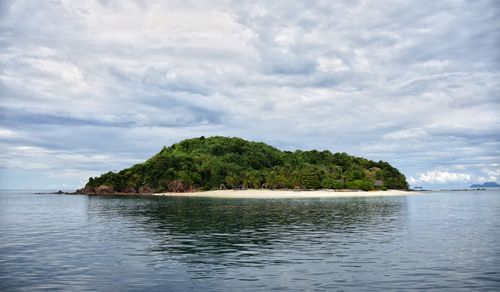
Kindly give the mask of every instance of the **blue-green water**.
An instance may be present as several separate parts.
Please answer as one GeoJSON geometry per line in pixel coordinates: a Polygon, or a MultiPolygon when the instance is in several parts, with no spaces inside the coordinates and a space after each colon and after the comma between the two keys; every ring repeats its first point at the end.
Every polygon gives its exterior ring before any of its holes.
{"type": "Polygon", "coordinates": [[[414,196],[363,198],[280,200],[98,196],[68,195],[39,195],[18,191],[2,191],[0,195],[0,291],[23,290],[106,290],[110,291],[137,290],[180,291],[267,291],[284,289],[294,291],[437,289],[458,290],[500,290],[500,191],[428,193],[414,196]]]}

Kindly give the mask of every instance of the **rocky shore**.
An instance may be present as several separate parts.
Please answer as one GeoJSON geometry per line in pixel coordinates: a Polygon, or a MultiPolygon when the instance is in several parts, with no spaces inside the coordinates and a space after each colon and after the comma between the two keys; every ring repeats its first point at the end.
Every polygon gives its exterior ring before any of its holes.
{"type": "Polygon", "coordinates": [[[74,194],[100,195],[150,195],[154,193],[154,189],[147,186],[142,186],[138,189],[134,188],[127,188],[122,191],[118,192],[114,190],[112,186],[101,185],[95,188],[87,186],[81,189],[76,190],[74,194]]]}
{"type": "Polygon", "coordinates": [[[192,190],[184,192],[174,192],[160,193],[149,187],[145,186],[137,189],[133,188],[128,188],[123,191],[117,192],[110,186],[102,185],[96,188],[88,187],[76,190],[74,193],[62,193],[67,194],[102,195],[151,195],[189,197],[220,197],[235,198],[239,197],[244,198],[287,198],[310,197],[347,197],[370,196],[380,196],[403,195],[414,194],[415,192],[404,191],[400,190],[376,191],[365,191],[354,189],[340,189],[336,190],[328,189],[318,190],[296,189],[251,189],[229,190],[218,190],[204,191],[192,190]]]}

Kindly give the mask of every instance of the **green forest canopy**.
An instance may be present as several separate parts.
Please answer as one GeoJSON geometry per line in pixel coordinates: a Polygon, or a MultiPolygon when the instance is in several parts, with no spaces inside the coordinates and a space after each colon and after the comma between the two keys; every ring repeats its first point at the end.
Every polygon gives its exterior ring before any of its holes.
{"type": "Polygon", "coordinates": [[[97,192],[98,187],[104,187],[115,192],[154,192],[180,192],[198,190],[209,190],[223,188],[234,189],[238,188],[301,189],[360,189],[365,190],[384,189],[409,189],[404,175],[388,163],[382,161],[376,162],[344,153],[333,154],[329,151],[281,151],[264,143],[247,141],[241,138],[216,136],[207,138],[203,137],[184,140],[169,147],[165,147],[157,154],[146,161],[115,173],[109,172],[94,178],[90,178],[84,189],[88,192],[97,192]]]}

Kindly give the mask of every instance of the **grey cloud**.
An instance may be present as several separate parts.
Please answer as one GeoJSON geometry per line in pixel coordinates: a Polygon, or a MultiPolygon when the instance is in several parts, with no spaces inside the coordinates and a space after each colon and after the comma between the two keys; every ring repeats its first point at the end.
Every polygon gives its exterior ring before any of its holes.
{"type": "Polygon", "coordinates": [[[110,69],[111,74],[121,83],[129,83],[135,85],[140,86],[149,91],[160,90],[165,90],[171,92],[185,92],[193,94],[208,95],[211,93],[211,89],[207,86],[203,84],[193,82],[188,79],[168,79],[168,70],[157,70],[151,69],[141,74],[127,74],[115,69],[110,69]]]}
{"type": "Polygon", "coordinates": [[[0,116],[2,119],[4,125],[12,128],[19,127],[25,127],[47,125],[62,125],[71,127],[74,126],[89,126],[112,127],[130,127],[134,124],[132,122],[122,121],[114,122],[110,121],[106,121],[88,118],[80,118],[68,116],[52,114],[50,113],[40,113],[23,110],[1,107],[0,108],[0,116]]]}
{"type": "MultiPolygon", "coordinates": [[[[418,2],[319,1],[312,3],[289,1],[225,1],[188,3],[184,1],[159,2],[155,1],[54,1],[50,4],[26,1],[4,2],[0,8],[0,139],[6,147],[33,147],[52,171],[57,171],[57,164],[51,165],[50,156],[63,157],[68,153],[76,154],[73,172],[87,175],[125,166],[121,161],[139,161],[148,157],[165,145],[193,136],[230,135],[264,141],[281,148],[329,149],[389,161],[399,167],[409,176],[418,177],[418,173],[457,172],[451,169],[462,162],[474,178],[483,175],[481,168],[469,166],[480,163],[488,166],[488,173],[494,173],[498,163],[500,69],[498,49],[500,38],[500,6],[494,1],[430,1],[418,2]],[[79,158],[100,154],[106,154],[105,162],[92,169],[79,158]]],[[[14,170],[18,168],[7,155],[2,160],[14,170]]],[[[17,157],[18,162],[36,158],[26,154],[17,157]]]]}
{"type": "Polygon", "coordinates": [[[290,75],[300,75],[302,76],[314,73],[317,64],[313,61],[302,59],[299,55],[276,54],[271,54],[270,56],[266,56],[263,60],[264,65],[264,72],[269,74],[290,75]]]}
{"type": "Polygon", "coordinates": [[[0,19],[6,15],[7,15],[14,0],[3,0],[5,1],[0,1],[0,19]]]}
{"type": "Polygon", "coordinates": [[[44,113],[10,108],[0,107],[0,119],[3,125],[12,128],[30,128],[48,125],[67,127],[91,126],[96,127],[127,128],[148,126],[163,127],[184,127],[204,123],[219,123],[221,118],[221,114],[193,106],[187,105],[167,99],[163,102],[159,101],[160,97],[153,100],[149,101],[150,105],[168,111],[174,112],[173,114],[162,117],[155,118],[149,121],[134,120],[135,116],[129,116],[125,114],[114,116],[112,120],[99,119],[99,117],[80,118],[67,115],[59,114],[44,113]],[[184,118],[178,114],[180,112],[185,114],[184,118]]]}

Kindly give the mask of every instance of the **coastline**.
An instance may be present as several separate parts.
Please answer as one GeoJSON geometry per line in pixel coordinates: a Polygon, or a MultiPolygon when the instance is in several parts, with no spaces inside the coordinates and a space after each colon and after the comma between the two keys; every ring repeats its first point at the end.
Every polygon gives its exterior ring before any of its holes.
{"type": "Polygon", "coordinates": [[[220,198],[233,198],[256,199],[284,199],[291,198],[289,199],[298,198],[336,198],[359,197],[369,197],[392,196],[399,196],[416,195],[418,192],[398,190],[376,191],[345,191],[323,190],[303,191],[279,190],[247,189],[249,190],[218,190],[198,192],[172,193],[154,193],[151,195],[158,196],[181,197],[197,197],[220,198]]]}

